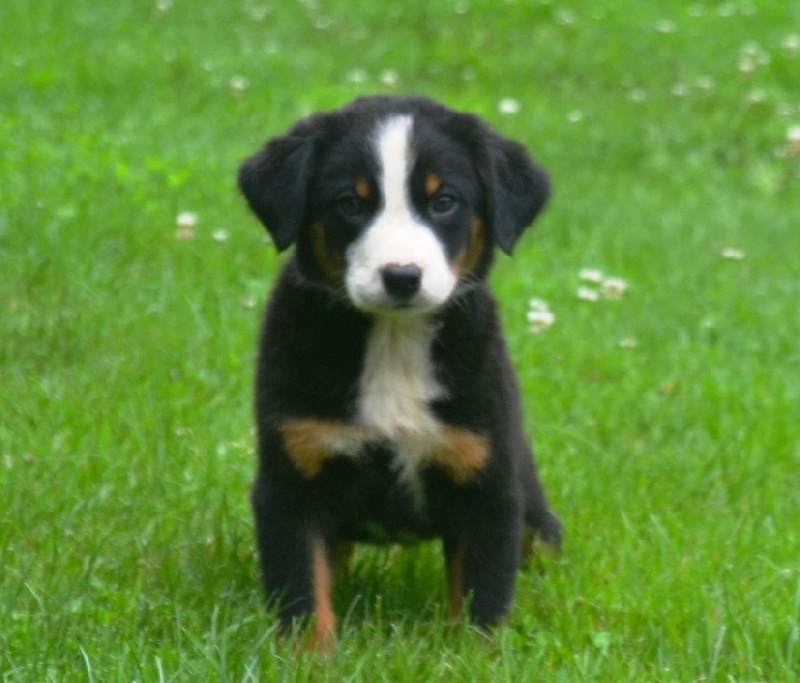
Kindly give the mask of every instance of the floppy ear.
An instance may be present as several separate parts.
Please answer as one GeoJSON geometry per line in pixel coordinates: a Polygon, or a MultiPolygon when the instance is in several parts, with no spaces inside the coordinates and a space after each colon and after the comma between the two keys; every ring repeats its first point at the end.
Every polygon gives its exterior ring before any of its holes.
{"type": "Polygon", "coordinates": [[[504,252],[510,255],[517,240],[524,230],[543,209],[550,195],[551,189],[548,173],[532,160],[524,147],[487,129],[484,141],[484,156],[483,171],[487,188],[487,219],[494,238],[504,252]]]}
{"type": "Polygon", "coordinates": [[[239,169],[238,180],[239,187],[253,212],[266,227],[278,251],[283,251],[294,241],[303,221],[306,204],[306,196],[314,148],[313,139],[308,130],[301,130],[297,127],[285,135],[271,140],[260,150],[243,162],[239,169]]]}

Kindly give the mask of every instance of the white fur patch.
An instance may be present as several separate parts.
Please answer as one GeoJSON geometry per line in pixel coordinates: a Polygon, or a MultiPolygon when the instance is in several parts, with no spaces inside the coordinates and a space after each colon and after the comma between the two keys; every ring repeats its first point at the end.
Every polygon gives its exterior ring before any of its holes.
{"type": "Polygon", "coordinates": [[[361,379],[358,413],[359,423],[383,441],[392,442],[398,455],[398,464],[403,475],[413,482],[418,467],[434,445],[441,440],[441,426],[432,414],[429,407],[432,401],[443,396],[443,390],[436,380],[430,355],[430,346],[434,330],[425,316],[401,314],[378,316],[368,341],[363,372],[361,379]]]}
{"type": "Polygon", "coordinates": [[[374,311],[392,307],[395,303],[384,288],[382,270],[388,265],[417,265],[422,271],[421,287],[407,305],[424,310],[433,309],[447,300],[457,283],[442,245],[434,232],[417,217],[412,209],[408,183],[413,162],[411,140],[413,120],[411,116],[397,116],[387,120],[378,131],[374,142],[376,154],[381,170],[382,211],[359,239],[350,246],[346,255],[347,265],[345,277],[345,284],[349,297],[358,308],[374,311]]]}

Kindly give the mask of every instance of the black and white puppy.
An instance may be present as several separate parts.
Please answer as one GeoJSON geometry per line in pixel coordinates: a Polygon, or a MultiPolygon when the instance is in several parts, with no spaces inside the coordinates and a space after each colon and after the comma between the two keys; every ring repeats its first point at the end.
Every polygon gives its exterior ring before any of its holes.
{"type": "Polygon", "coordinates": [[[259,352],[255,392],[259,466],[252,496],[263,580],[270,603],[278,606],[283,622],[315,616],[314,636],[319,645],[329,644],[336,624],[330,597],[335,557],[354,542],[406,542],[441,537],[446,560],[450,616],[457,617],[467,596],[471,616],[480,626],[492,625],[508,613],[526,538],[534,534],[557,548],[561,537],[561,523],[549,508],[522,425],[519,392],[486,279],[496,245],[509,254],[522,231],[542,209],[550,193],[547,175],[518,144],[500,136],[474,115],[456,112],[426,98],[377,96],[359,99],[337,111],[311,115],[246,160],[239,171],[239,185],[255,215],[265,224],[278,250],[295,246],[269,301],[259,352]]]}

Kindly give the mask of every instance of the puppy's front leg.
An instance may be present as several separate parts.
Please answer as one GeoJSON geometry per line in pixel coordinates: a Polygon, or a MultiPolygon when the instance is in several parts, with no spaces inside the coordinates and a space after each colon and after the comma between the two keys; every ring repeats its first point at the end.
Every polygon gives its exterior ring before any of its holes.
{"type": "Polygon", "coordinates": [[[271,495],[259,476],[253,489],[252,496],[262,577],[268,604],[277,607],[282,626],[288,629],[295,623],[313,620],[310,646],[326,652],[332,648],[335,635],[336,620],[331,599],[333,578],[332,563],[335,550],[331,541],[327,539],[311,515],[291,512],[282,501],[271,495]]]}
{"type": "MultiPolygon", "coordinates": [[[[445,539],[444,548],[447,567],[448,589],[448,618],[452,620],[458,617],[462,609],[464,598],[468,599],[471,619],[481,627],[487,628],[495,625],[507,616],[513,599],[516,574],[520,559],[523,535],[522,509],[518,502],[509,501],[488,514],[467,514],[457,521],[457,529],[445,539]]],[[[469,506],[474,510],[480,510],[482,506],[469,506]]]]}

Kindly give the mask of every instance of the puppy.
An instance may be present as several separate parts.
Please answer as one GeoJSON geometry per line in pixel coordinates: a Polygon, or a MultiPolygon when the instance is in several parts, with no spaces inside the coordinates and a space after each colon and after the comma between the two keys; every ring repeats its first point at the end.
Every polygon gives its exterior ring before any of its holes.
{"type": "Polygon", "coordinates": [[[521,233],[545,205],[550,189],[547,175],[518,144],[500,136],[474,115],[458,113],[424,97],[364,97],[335,112],[313,114],[245,160],[238,175],[240,189],[280,252],[295,245],[268,303],[259,349],[255,393],[259,465],[252,494],[259,555],[266,594],[284,624],[313,617],[313,639],[323,648],[331,645],[336,621],[331,602],[332,570],[337,554],[355,542],[404,543],[437,537],[443,541],[451,618],[459,617],[467,597],[470,617],[487,628],[509,613],[526,537],[534,534],[555,547],[561,544],[561,524],[548,505],[522,425],[519,391],[500,328],[496,304],[486,283],[495,245],[509,254],[521,233]]]}

